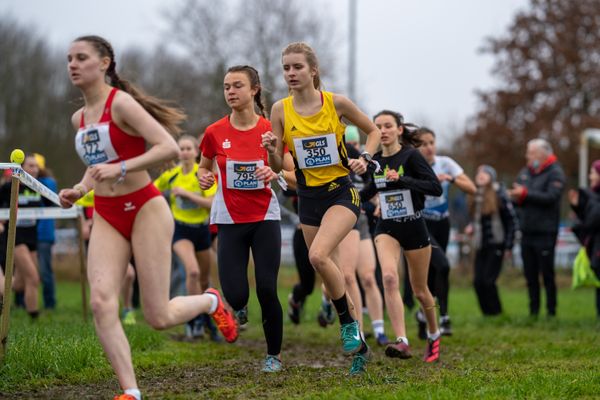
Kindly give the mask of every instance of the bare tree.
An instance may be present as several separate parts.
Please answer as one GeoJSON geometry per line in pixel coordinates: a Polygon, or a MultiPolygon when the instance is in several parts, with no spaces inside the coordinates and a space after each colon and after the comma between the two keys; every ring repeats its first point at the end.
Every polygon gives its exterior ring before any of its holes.
{"type": "Polygon", "coordinates": [[[236,1],[232,0],[216,2],[205,0],[194,1],[188,0],[180,8],[170,13],[168,17],[172,26],[172,38],[189,54],[194,58],[194,65],[203,72],[203,76],[211,87],[205,89],[210,92],[213,83],[219,82],[218,92],[214,92],[213,102],[222,97],[221,85],[224,72],[228,66],[239,64],[249,64],[255,66],[259,71],[263,85],[267,106],[272,105],[273,101],[286,95],[287,90],[281,75],[281,51],[286,44],[295,41],[306,41],[314,47],[318,54],[322,65],[322,76],[326,79],[331,76],[327,72],[333,70],[336,57],[336,50],[333,31],[333,25],[324,12],[316,7],[307,7],[305,2],[297,0],[280,1],[276,0],[236,1]]]}
{"type": "Polygon", "coordinates": [[[464,136],[457,140],[457,151],[476,161],[495,164],[500,169],[514,174],[523,163],[524,146],[529,139],[540,136],[552,142],[568,174],[572,176],[577,172],[577,146],[580,132],[587,127],[600,127],[600,78],[598,74],[600,66],[600,4],[597,0],[531,0],[529,9],[518,14],[505,37],[488,40],[483,52],[492,53],[496,58],[494,72],[501,80],[503,87],[479,94],[481,105],[479,113],[474,117],[464,136]]]}

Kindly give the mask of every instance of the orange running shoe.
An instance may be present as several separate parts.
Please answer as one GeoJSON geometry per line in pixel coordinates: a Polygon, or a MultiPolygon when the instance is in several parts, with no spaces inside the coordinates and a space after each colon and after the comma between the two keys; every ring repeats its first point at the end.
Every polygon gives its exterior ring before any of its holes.
{"type": "Polygon", "coordinates": [[[136,399],[133,395],[127,394],[120,394],[122,395],[117,395],[112,399],[115,400],[136,400],[136,399]]]}
{"type": "Polygon", "coordinates": [[[228,311],[225,307],[219,292],[215,288],[210,288],[205,291],[205,293],[213,295],[217,297],[218,304],[215,312],[211,315],[218,328],[228,343],[232,343],[236,341],[238,337],[238,326],[236,321],[231,312],[228,311]]]}
{"type": "Polygon", "coordinates": [[[430,363],[438,361],[440,356],[440,348],[441,336],[435,340],[427,339],[427,347],[426,352],[423,359],[425,362],[430,363]]]}

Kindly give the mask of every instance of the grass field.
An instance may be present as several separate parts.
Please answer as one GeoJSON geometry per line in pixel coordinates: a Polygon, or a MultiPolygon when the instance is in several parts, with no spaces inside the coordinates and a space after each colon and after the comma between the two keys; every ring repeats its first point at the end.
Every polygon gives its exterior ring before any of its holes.
{"type": "MultiPolygon", "coordinates": [[[[190,343],[177,340],[183,331],[181,327],[165,332],[155,332],[142,323],[126,329],[130,341],[139,382],[146,399],[249,398],[273,399],[292,398],[360,399],[547,398],[600,398],[600,322],[596,320],[592,290],[572,291],[566,287],[559,291],[558,317],[549,321],[543,317],[536,321],[528,319],[526,295],[520,275],[511,273],[503,275],[501,295],[507,315],[495,318],[485,318],[480,315],[473,290],[467,285],[455,285],[451,293],[451,310],[455,335],[442,341],[442,361],[435,365],[426,365],[419,359],[426,344],[416,338],[416,328],[412,316],[408,321],[409,337],[415,358],[408,360],[388,359],[372,341],[373,357],[365,376],[349,378],[347,374],[351,360],[341,357],[337,324],[324,330],[317,325],[316,316],[320,295],[312,294],[300,326],[294,326],[285,317],[283,357],[285,372],[267,376],[259,371],[265,350],[256,297],[251,298],[249,327],[234,345],[216,344],[206,340],[190,343]]],[[[13,310],[8,355],[0,371],[0,398],[108,399],[118,392],[118,385],[98,342],[91,322],[82,323],[78,284],[64,282],[58,285],[59,307],[55,312],[43,314],[38,323],[32,323],[22,310],[13,310]]],[[[284,306],[294,274],[292,269],[283,268],[280,279],[280,297],[284,306]]]]}

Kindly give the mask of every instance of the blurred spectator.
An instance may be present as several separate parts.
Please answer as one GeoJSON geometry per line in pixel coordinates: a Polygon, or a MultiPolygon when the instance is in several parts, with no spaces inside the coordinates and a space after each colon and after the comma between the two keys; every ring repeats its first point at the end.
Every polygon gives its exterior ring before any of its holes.
{"type": "Polygon", "coordinates": [[[527,165],[520,172],[509,194],[518,207],[520,226],[522,232],[521,249],[525,277],[527,281],[529,296],[529,309],[531,317],[538,317],[540,306],[540,293],[539,274],[542,273],[546,294],[546,303],[548,316],[555,316],[557,303],[554,269],[554,261],[555,245],[558,233],[560,217],[560,201],[565,182],[565,175],[554,154],[550,143],[543,139],[538,138],[528,142],[526,153],[527,165]]]}
{"type": "MultiPolygon", "coordinates": [[[[581,188],[577,190],[570,190],[568,194],[569,203],[580,221],[573,227],[573,231],[585,248],[590,261],[591,266],[599,280],[600,278],[600,160],[595,160],[590,168],[589,179],[590,189],[581,188]]],[[[600,319],[600,288],[596,288],[596,310],[598,319],[600,319]]]]}
{"type": "MultiPolygon", "coordinates": [[[[54,309],[56,306],[55,281],[52,264],[52,248],[55,242],[55,221],[52,219],[39,219],[37,226],[37,234],[38,238],[37,251],[40,275],[43,291],[43,301],[45,309],[54,309]]],[[[46,161],[44,156],[35,152],[34,155],[39,167],[39,171],[38,180],[44,185],[54,192],[57,192],[57,184],[50,169],[46,168],[46,161]]]]}
{"type": "Polygon", "coordinates": [[[509,255],[513,245],[516,227],[516,214],[504,188],[496,181],[497,177],[495,169],[488,165],[480,165],[475,178],[477,190],[475,195],[469,196],[469,207],[472,218],[472,223],[468,229],[473,235],[473,240],[476,251],[475,262],[474,285],[481,310],[484,315],[497,315],[502,313],[502,308],[496,284],[497,279],[500,273],[505,253],[509,255]]]}

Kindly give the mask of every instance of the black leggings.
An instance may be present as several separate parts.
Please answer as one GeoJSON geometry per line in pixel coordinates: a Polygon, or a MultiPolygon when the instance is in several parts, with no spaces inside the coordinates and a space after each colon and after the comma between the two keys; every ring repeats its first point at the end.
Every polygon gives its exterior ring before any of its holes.
{"type": "Polygon", "coordinates": [[[482,313],[485,315],[497,315],[502,312],[502,308],[496,283],[501,270],[504,252],[504,245],[489,245],[477,250],[475,261],[474,286],[482,313]]]}
{"type": "Polygon", "coordinates": [[[249,251],[252,250],[255,267],[256,291],[262,312],[263,329],[267,345],[267,354],[276,356],[281,351],[283,328],[282,308],[278,298],[277,289],[277,281],[281,255],[281,231],[279,221],[262,221],[254,223],[228,224],[219,224],[218,258],[220,283],[226,300],[234,310],[241,310],[247,305],[249,297],[249,287],[247,270],[249,258],[249,251]]]}
{"type": "Polygon", "coordinates": [[[556,311],[557,297],[557,290],[555,281],[554,266],[554,246],[538,246],[521,243],[521,251],[525,278],[526,278],[530,302],[529,305],[531,315],[538,315],[540,307],[540,289],[539,276],[541,272],[546,292],[546,301],[547,311],[549,315],[555,315],[556,311]]]}
{"type": "MultiPolygon", "coordinates": [[[[440,221],[425,220],[431,240],[432,248],[428,277],[428,287],[434,297],[436,297],[440,308],[440,316],[448,315],[449,280],[450,266],[446,254],[446,250],[449,239],[450,226],[449,219],[444,219],[440,221]]],[[[409,274],[406,261],[404,259],[405,276],[404,285],[404,294],[403,299],[405,304],[411,309],[414,305],[413,293],[409,281],[409,274]]]]}
{"type": "Polygon", "coordinates": [[[308,249],[301,229],[297,228],[293,237],[293,250],[297,269],[299,276],[299,282],[293,287],[292,296],[295,303],[303,303],[308,295],[309,295],[313,292],[315,283],[315,271],[309,260],[308,253],[308,249]]]}

